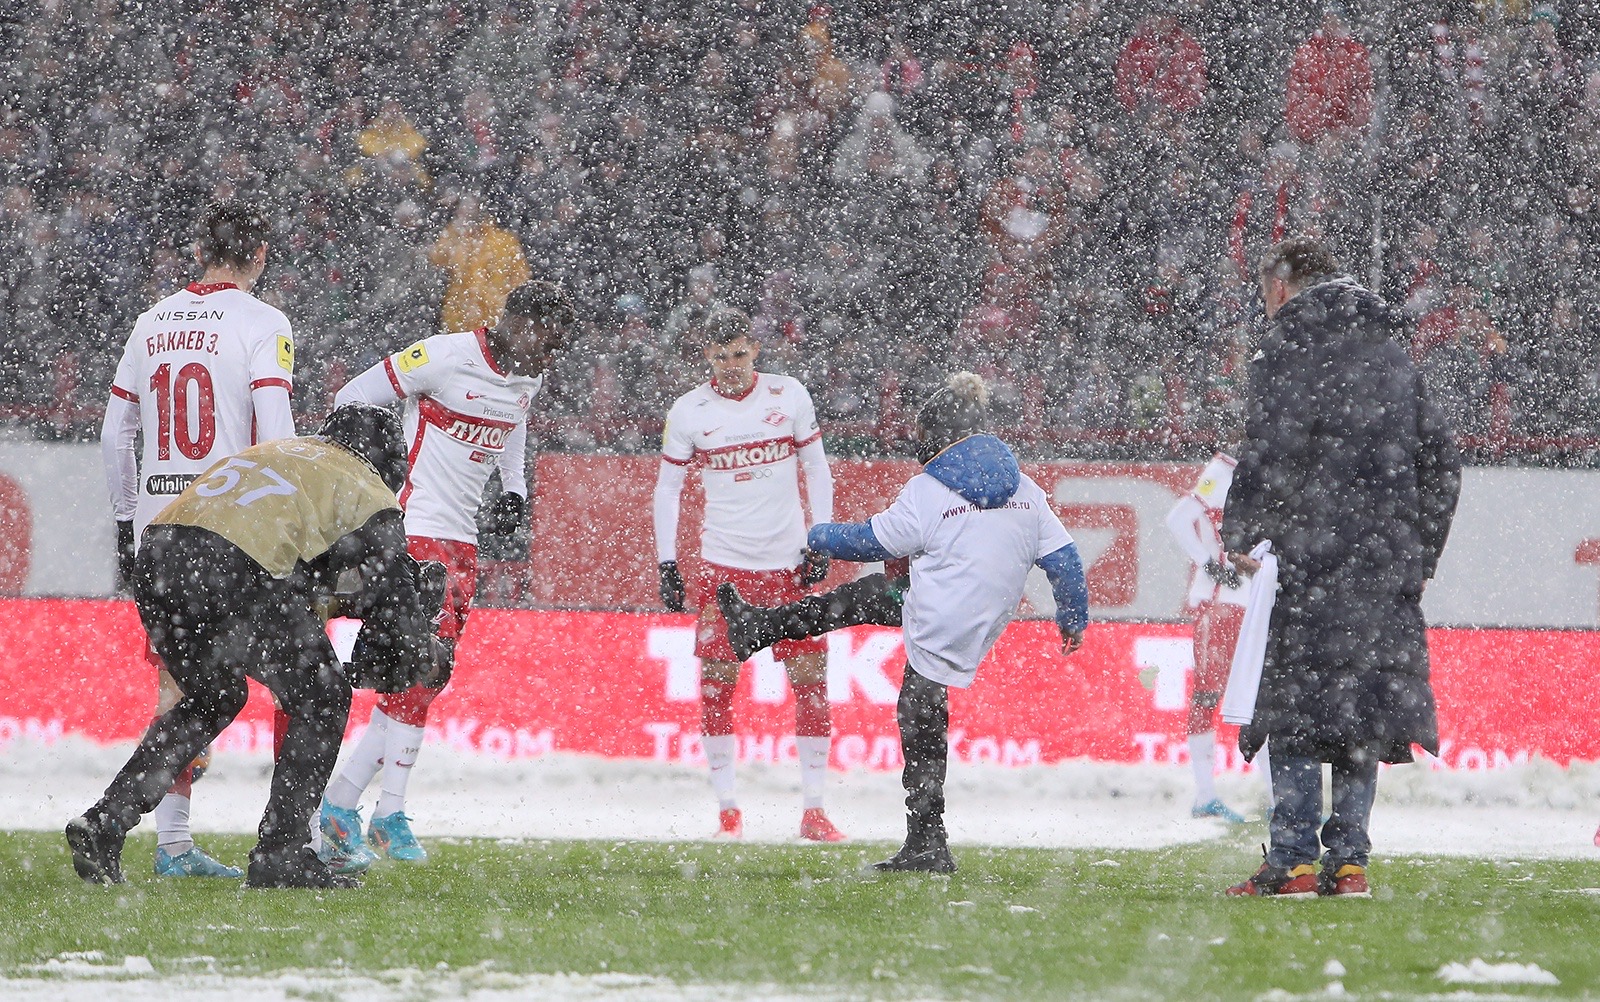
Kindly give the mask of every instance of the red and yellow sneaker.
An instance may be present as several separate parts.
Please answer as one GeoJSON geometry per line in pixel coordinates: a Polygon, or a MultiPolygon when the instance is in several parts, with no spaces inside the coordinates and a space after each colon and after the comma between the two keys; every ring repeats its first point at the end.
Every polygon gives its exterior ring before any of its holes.
{"type": "Polygon", "coordinates": [[[1325,868],[1319,878],[1319,894],[1326,896],[1370,897],[1370,890],[1364,866],[1352,864],[1344,864],[1332,872],[1325,868]]]}
{"type": "Polygon", "coordinates": [[[743,837],[742,814],[738,808],[722,809],[719,814],[719,829],[713,834],[714,838],[739,840],[743,837]]]}
{"type": "Polygon", "coordinates": [[[804,809],[800,830],[800,838],[811,841],[831,843],[845,841],[847,837],[835,827],[820,807],[804,809]]]}
{"type": "Polygon", "coordinates": [[[1264,862],[1261,867],[1251,878],[1230,887],[1224,892],[1229,896],[1267,896],[1293,898],[1315,897],[1318,893],[1318,880],[1314,865],[1302,864],[1287,869],[1264,862]]]}

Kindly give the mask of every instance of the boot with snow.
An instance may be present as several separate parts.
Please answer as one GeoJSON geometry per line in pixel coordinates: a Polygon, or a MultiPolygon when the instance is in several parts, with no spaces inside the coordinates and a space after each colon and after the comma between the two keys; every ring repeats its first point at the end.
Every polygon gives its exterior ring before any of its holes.
{"type": "Polygon", "coordinates": [[[259,847],[250,854],[246,883],[250,888],[282,888],[339,889],[360,887],[362,881],[356,876],[335,873],[308,845],[263,851],[259,847]]]}
{"type": "Polygon", "coordinates": [[[82,815],[73,819],[66,825],[65,836],[70,848],[75,872],[86,882],[110,885],[125,883],[125,879],[120,866],[120,855],[127,832],[114,818],[97,809],[92,809],[82,815]]]}
{"type": "Polygon", "coordinates": [[[804,840],[829,843],[845,841],[847,837],[832,823],[821,807],[804,808],[798,837],[804,840]]]}
{"type": "Polygon", "coordinates": [[[730,645],[741,661],[778,641],[803,639],[846,627],[869,624],[901,626],[902,592],[885,575],[875,574],[855,580],[823,594],[809,596],[784,606],[766,608],[745,603],[731,583],[720,584],[717,590],[718,605],[727,624],[730,645]]]}
{"type": "Polygon", "coordinates": [[[956,872],[957,866],[948,848],[946,831],[942,818],[926,819],[908,817],[908,835],[901,849],[888,859],[873,864],[873,868],[880,871],[921,872],[947,874],[956,872]]]}

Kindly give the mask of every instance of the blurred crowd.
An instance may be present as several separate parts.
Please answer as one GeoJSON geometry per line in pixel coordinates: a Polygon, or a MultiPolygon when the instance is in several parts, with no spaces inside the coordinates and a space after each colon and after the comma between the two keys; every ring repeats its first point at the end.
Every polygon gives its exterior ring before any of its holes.
{"type": "Polygon", "coordinates": [[[1262,249],[1285,233],[1323,236],[1352,273],[1407,313],[1409,347],[1476,458],[1594,463],[1600,424],[1600,4],[1518,2],[1255,3],[1244,0],[800,4],[462,0],[119,3],[113,0],[47,0],[0,24],[7,61],[0,93],[0,418],[50,437],[92,437],[121,345],[137,312],[194,277],[190,225],[205,201],[236,196],[265,204],[278,229],[258,294],[287,311],[298,333],[296,406],[305,423],[322,415],[341,383],[387,353],[431,332],[491,323],[507,290],[530,276],[562,280],[580,305],[581,334],[550,381],[539,425],[544,448],[650,451],[670,399],[703,377],[696,328],[722,303],[750,311],[769,367],[806,382],[838,450],[874,452],[901,435],[920,396],[949,368],[970,367],[992,379],[1014,438],[1038,456],[1193,457],[1236,433],[1240,382],[1264,323],[1253,271],[1262,249]]]}

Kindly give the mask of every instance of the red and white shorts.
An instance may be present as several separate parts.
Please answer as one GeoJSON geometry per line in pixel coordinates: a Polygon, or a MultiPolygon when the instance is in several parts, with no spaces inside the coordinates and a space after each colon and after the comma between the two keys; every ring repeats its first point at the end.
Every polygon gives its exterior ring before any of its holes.
{"type": "MultiPolygon", "coordinates": [[[[716,588],[722,582],[734,583],[742,599],[752,604],[769,607],[782,605],[802,599],[809,593],[800,583],[801,569],[755,571],[703,564],[700,571],[687,583],[691,604],[700,608],[694,653],[700,659],[730,662],[738,660],[727,640],[726,624],[716,603],[716,588]]],[[[800,655],[826,653],[826,639],[813,637],[801,640],[785,640],[773,645],[773,657],[781,662],[800,655]]]]}
{"type": "Polygon", "coordinates": [[[475,596],[477,561],[476,545],[467,542],[414,536],[407,536],[409,554],[418,561],[434,560],[443,564],[447,571],[447,586],[442,615],[437,633],[441,639],[456,640],[460,637],[475,596]]]}
{"type": "Polygon", "coordinates": [[[1197,607],[1194,622],[1194,658],[1195,662],[1194,691],[1221,692],[1226,685],[1245,610],[1241,605],[1213,602],[1206,602],[1197,607]]]}

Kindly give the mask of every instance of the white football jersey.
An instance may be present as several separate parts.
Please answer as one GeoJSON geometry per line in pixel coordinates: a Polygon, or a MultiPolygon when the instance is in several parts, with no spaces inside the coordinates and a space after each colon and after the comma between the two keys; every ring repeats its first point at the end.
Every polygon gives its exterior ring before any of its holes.
{"type": "Polygon", "coordinates": [[[1174,510],[1169,520],[1169,527],[1194,565],[1187,600],[1191,607],[1210,601],[1236,605],[1246,604],[1248,590],[1243,583],[1237,588],[1222,587],[1203,571],[1206,560],[1222,560],[1223,551],[1220,530],[1225,502],[1237,462],[1232,456],[1218,452],[1204,467],[1195,485],[1174,510]]]}
{"type": "Polygon", "coordinates": [[[804,386],[792,377],[757,372],[751,389],[737,399],[721,395],[707,381],[679,398],[669,411],[663,436],[663,457],[668,463],[699,466],[706,500],[701,542],[701,557],[712,564],[747,570],[779,570],[799,566],[806,541],[806,524],[799,491],[797,452],[822,436],[812,400],[804,386]]]}
{"type": "Polygon", "coordinates": [[[409,448],[409,475],[399,495],[408,535],[477,543],[476,513],[492,468],[499,467],[506,490],[525,494],[526,422],[530,406],[542,387],[542,377],[526,377],[501,368],[491,357],[484,330],[432,335],[380,362],[395,394],[405,401],[403,421],[409,448]]]}
{"type": "Polygon", "coordinates": [[[292,388],[294,345],[289,320],[279,311],[229,283],[210,285],[193,283],[141,314],[127,340],[110,393],[138,405],[143,439],[134,522],[136,539],[153,517],[210,466],[256,443],[252,390],[265,386],[292,388]]]}

